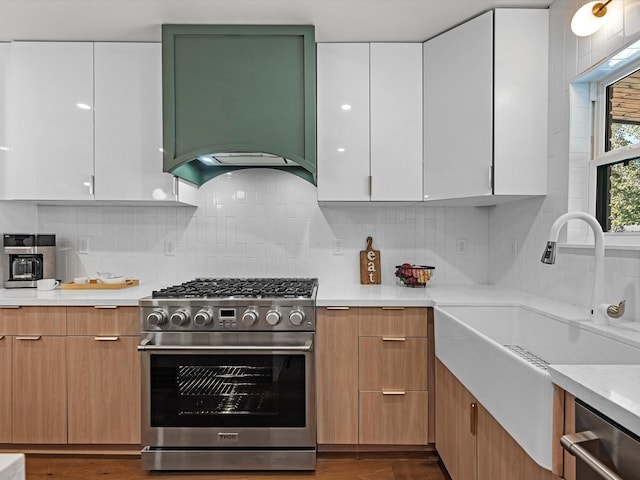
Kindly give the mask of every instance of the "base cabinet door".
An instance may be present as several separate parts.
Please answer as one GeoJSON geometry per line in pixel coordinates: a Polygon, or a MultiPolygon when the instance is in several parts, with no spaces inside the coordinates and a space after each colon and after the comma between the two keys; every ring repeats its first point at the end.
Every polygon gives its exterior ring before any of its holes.
{"type": "Polygon", "coordinates": [[[426,391],[416,391],[364,392],[360,391],[360,422],[359,443],[366,445],[426,445],[428,441],[428,400],[426,391]]]}
{"type": "Polygon", "coordinates": [[[318,309],[317,338],[317,442],[321,445],[340,445],[353,446],[358,443],[358,309],[341,308],[333,309],[329,307],[318,309]]]}
{"type": "Polygon", "coordinates": [[[67,378],[65,362],[65,338],[61,336],[20,335],[13,337],[12,422],[12,443],[29,444],[59,444],[67,442],[67,378]]]}
{"type": "Polygon", "coordinates": [[[69,386],[68,410],[69,409],[68,440],[69,444],[140,444],[140,372],[137,346],[139,341],[138,337],[100,336],[92,337],[75,336],[67,338],[69,386]]]}
{"type": "Polygon", "coordinates": [[[69,444],[140,444],[140,397],[141,393],[140,362],[137,346],[139,342],[139,313],[137,307],[67,307],[67,350],[69,431],[68,440],[69,444]]]}
{"type": "Polygon", "coordinates": [[[477,401],[468,391],[439,360],[436,360],[435,376],[436,380],[436,430],[436,448],[452,480],[476,480],[476,442],[474,417],[477,407],[477,401]]]}
{"type": "Polygon", "coordinates": [[[12,338],[0,333],[0,443],[11,443],[11,409],[12,387],[11,383],[12,377],[12,338]]]}

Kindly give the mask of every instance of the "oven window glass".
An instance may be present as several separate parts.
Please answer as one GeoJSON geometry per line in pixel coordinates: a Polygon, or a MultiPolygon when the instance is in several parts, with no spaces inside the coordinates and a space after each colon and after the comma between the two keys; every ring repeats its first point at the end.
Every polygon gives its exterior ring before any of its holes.
{"type": "Polygon", "coordinates": [[[305,427],[305,355],[212,355],[151,355],[151,423],[153,427],[305,427]]]}

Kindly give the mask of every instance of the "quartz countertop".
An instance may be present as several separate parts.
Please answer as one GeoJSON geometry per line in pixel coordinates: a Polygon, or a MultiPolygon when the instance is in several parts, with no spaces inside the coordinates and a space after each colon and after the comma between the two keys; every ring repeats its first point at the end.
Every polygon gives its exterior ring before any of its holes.
{"type": "Polygon", "coordinates": [[[548,370],[553,382],[565,390],[594,408],[640,437],[640,365],[550,365],[548,370]]]}
{"type": "Polygon", "coordinates": [[[87,306],[104,305],[127,306],[137,306],[140,298],[151,295],[152,290],[157,290],[167,285],[154,285],[141,283],[140,285],[118,289],[63,289],[59,287],[53,290],[45,291],[34,288],[22,288],[0,289],[0,306],[87,306]]]}

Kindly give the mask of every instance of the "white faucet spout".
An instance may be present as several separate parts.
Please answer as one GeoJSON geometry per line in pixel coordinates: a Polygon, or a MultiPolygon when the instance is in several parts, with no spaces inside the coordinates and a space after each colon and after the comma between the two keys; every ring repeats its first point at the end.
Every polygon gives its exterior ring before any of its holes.
{"type": "Polygon", "coordinates": [[[554,263],[555,259],[555,254],[554,249],[561,229],[569,220],[578,219],[585,221],[591,228],[594,234],[595,246],[595,265],[590,304],[591,312],[591,318],[595,323],[604,324],[608,324],[608,318],[597,308],[603,302],[604,292],[604,277],[605,261],[604,238],[602,229],[598,221],[592,216],[583,212],[569,212],[558,217],[551,227],[549,235],[549,243],[542,259],[543,263],[554,263]],[[548,252],[550,248],[552,252],[548,252]]]}

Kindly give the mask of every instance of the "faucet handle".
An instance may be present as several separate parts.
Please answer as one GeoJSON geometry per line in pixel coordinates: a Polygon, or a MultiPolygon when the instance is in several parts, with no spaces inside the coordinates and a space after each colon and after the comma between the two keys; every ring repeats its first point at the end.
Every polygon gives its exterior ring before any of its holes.
{"type": "Polygon", "coordinates": [[[608,316],[612,318],[621,318],[625,311],[625,305],[626,301],[622,300],[617,306],[615,305],[609,305],[606,311],[608,316]]]}

